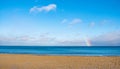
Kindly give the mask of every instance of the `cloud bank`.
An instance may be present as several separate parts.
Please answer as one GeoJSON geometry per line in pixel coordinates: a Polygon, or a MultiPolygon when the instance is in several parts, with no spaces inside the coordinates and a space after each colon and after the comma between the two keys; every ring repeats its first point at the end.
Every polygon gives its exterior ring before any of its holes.
{"type": "Polygon", "coordinates": [[[115,32],[110,32],[99,36],[93,39],[92,40],[92,45],[97,46],[120,46],[120,31],[113,31],[115,32]]]}
{"type": "Polygon", "coordinates": [[[103,34],[94,38],[90,38],[88,37],[84,39],[82,38],[73,39],[75,38],[71,39],[68,39],[70,38],[66,39],[61,37],[61,39],[57,38],[58,37],[53,37],[48,34],[42,34],[39,36],[35,37],[27,36],[11,37],[5,37],[1,36],[0,39],[0,45],[50,45],[61,46],[59,45],[64,46],[120,46],[120,31],[113,31],[115,32],[111,32],[104,34],[103,34]]]}

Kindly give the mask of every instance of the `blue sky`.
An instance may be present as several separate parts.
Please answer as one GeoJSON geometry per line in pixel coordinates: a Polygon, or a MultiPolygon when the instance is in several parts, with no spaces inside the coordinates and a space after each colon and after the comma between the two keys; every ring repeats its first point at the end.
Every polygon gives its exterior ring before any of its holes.
{"type": "Polygon", "coordinates": [[[118,0],[70,0],[22,0],[0,0],[0,45],[64,45],[62,46],[72,45],[83,46],[81,45],[94,46],[119,46],[120,44],[120,11],[119,6],[120,8],[120,1],[118,0]]]}

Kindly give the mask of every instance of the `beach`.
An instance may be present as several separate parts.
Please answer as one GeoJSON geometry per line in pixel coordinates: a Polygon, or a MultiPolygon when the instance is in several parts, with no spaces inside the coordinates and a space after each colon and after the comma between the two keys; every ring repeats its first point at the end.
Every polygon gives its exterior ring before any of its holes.
{"type": "Polygon", "coordinates": [[[18,54],[0,54],[0,69],[120,69],[120,57],[114,57],[116,56],[109,57],[111,56],[107,57],[103,57],[105,56],[100,57],[99,55],[99,57],[95,56],[97,57],[91,56],[92,57],[86,56],[58,56],[42,55],[34,55],[18,54]]]}

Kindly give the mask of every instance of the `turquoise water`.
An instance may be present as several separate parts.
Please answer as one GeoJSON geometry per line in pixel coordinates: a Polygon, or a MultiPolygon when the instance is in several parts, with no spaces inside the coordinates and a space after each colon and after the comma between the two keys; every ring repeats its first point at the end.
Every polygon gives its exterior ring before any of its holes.
{"type": "Polygon", "coordinates": [[[115,47],[111,46],[93,46],[89,47],[85,46],[0,46],[0,53],[3,54],[27,54],[42,55],[59,55],[63,56],[61,55],[74,56],[120,56],[120,46],[113,46],[115,47]]]}

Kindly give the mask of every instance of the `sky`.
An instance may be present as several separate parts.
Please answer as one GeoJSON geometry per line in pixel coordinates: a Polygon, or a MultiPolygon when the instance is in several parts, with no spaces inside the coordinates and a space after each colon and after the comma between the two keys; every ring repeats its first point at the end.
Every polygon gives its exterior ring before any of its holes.
{"type": "Polygon", "coordinates": [[[0,0],[0,45],[26,45],[31,46],[29,45],[48,46],[120,46],[120,1],[118,0],[0,0]]]}

